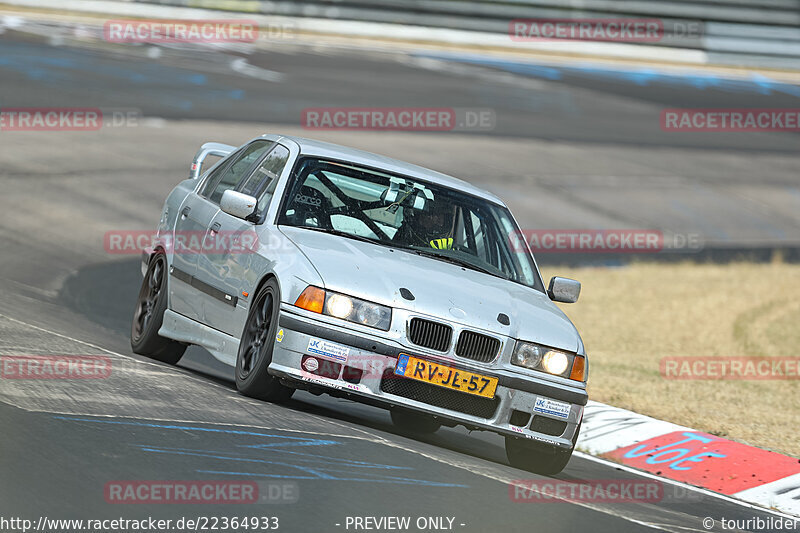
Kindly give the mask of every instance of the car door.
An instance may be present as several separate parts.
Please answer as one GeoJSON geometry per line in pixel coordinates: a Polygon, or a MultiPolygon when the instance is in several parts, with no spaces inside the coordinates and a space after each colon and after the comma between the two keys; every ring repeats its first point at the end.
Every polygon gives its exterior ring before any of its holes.
{"type": "Polygon", "coordinates": [[[175,231],[173,235],[173,256],[169,275],[170,299],[170,308],[176,312],[199,321],[201,317],[201,307],[196,296],[197,290],[192,284],[197,268],[197,259],[206,230],[219,207],[206,199],[207,193],[215,187],[232,161],[238,157],[239,153],[234,153],[213,167],[199,188],[188,193],[181,204],[175,223],[175,231]]]}
{"type": "MultiPolygon", "coordinates": [[[[256,280],[250,278],[259,275],[261,268],[253,264],[258,258],[254,253],[258,248],[249,245],[256,242],[256,225],[252,222],[238,218],[220,210],[216,213],[207,230],[203,246],[214,253],[205,253],[199,257],[197,277],[204,282],[218,289],[218,294],[207,293],[204,297],[205,322],[212,327],[234,336],[240,336],[246,310],[245,305],[237,305],[243,296],[242,291],[252,286],[256,280]]],[[[271,203],[278,180],[290,157],[289,148],[276,143],[249,171],[247,177],[239,182],[235,190],[259,199],[254,219],[261,219],[271,203]]]]}

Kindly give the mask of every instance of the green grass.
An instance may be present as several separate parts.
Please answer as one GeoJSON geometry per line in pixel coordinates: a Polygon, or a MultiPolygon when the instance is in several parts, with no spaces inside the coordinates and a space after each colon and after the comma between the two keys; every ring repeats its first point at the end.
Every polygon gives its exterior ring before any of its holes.
{"type": "Polygon", "coordinates": [[[800,357],[800,266],[784,264],[663,264],[642,263],[620,268],[591,268],[551,267],[542,269],[546,279],[555,274],[579,279],[583,285],[579,303],[560,306],[574,322],[583,336],[590,362],[589,391],[592,399],[765,448],[800,457],[800,380],[732,381],[667,380],[659,374],[659,360],[669,356],[783,356],[800,357]]]}

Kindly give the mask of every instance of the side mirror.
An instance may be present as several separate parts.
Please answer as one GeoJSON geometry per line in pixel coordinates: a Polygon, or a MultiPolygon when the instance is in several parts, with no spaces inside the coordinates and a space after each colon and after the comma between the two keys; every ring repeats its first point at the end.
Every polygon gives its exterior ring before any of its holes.
{"type": "Polygon", "coordinates": [[[551,278],[547,292],[551,300],[564,303],[575,303],[579,298],[581,287],[581,283],[575,280],[559,277],[551,278]]]}
{"type": "Polygon", "coordinates": [[[256,211],[257,203],[257,198],[228,189],[224,192],[220,202],[220,209],[226,213],[242,219],[246,219],[256,211]]]}

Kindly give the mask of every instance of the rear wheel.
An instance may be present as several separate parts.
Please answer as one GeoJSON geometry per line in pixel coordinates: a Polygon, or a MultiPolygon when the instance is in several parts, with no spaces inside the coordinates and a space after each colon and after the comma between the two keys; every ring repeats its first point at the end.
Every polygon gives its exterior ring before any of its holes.
{"type": "Polygon", "coordinates": [[[235,374],[237,390],[246,396],[274,402],[287,400],[295,390],[281,384],[276,377],[270,375],[267,370],[272,358],[278,319],[280,299],[278,285],[274,279],[269,279],[256,295],[250,308],[239,346],[235,374]]]}
{"type": "Polygon", "coordinates": [[[163,316],[167,306],[167,262],[164,253],[156,253],[151,259],[144,277],[137,300],[136,308],[133,316],[131,332],[131,347],[133,352],[170,364],[176,364],[181,358],[186,349],[186,345],[157,335],[163,323],[163,316]]]}
{"type": "Polygon", "coordinates": [[[395,408],[390,411],[393,424],[405,432],[420,435],[431,434],[437,431],[441,427],[441,423],[436,420],[433,417],[402,408],[395,408]]]}

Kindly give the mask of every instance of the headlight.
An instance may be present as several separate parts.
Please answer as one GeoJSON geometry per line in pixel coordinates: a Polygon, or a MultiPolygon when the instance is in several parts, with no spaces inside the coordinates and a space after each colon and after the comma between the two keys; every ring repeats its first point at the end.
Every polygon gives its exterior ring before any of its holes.
{"type": "Polygon", "coordinates": [[[537,345],[526,343],[519,343],[514,353],[512,360],[513,364],[533,369],[539,366],[542,360],[543,353],[543,349],[537,345]]]}
{"type": "Polygon", "coordinates": [[[567,355],[561,352],[550,350],[544,356],[542,362],[543,368],[548,372],[555,375],[560,375],[565,372],[569,364],[569,359],[567,355]]]}
{"type": "Polygon", "coordinates": [[[352,322],[387,331],[391,323],[391,308],[338,293],[324,290],[313,286],[308,286],[295,302],[296,306],[315,312],[324,314],[352,322]]]}
{"type": "Polygon", "coordinates": [[[386,325],[385,329],[389,329],[391,310],[386,307],[366,302],[362,302],[362,305],[359,306],[355,313],[355,320],[356,322],[368,325],[375,324],[380,324],[384,321],[386,321],[386,325]]]}
{"type": "Polygon", "coordinates": [[[334,316],[338,318],[347,319],[352,313],[354,306],[353,300],[349,297],[339,294],[332,294],[327,297],[325,309],[327,314],[334,316]]]}
{"type": "Polygon", "coordinates": [[[518,341],[513,354],[511,362],[515,365],[579,381],[586,381],[586,371],[585,356],[565,352],[536,344],[518,341]]]}

